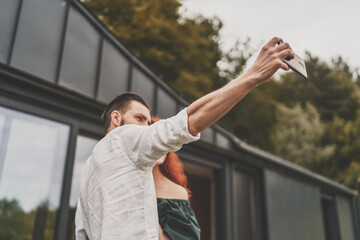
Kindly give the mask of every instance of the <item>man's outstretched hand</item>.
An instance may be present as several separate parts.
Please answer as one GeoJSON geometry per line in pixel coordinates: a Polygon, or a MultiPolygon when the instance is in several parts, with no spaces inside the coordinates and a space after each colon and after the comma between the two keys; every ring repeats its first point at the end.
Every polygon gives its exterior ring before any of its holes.
{"type": "Polygon", "coordinates": [[[294,54],[291,49],[288,43],[283,43],[283,39],[275,37],[264,46],[260,52],[254,64],[246,72],[227,84],[223,87],[211,93],[206,95],[192,103],[187,109],[188,117],[188,129],[189,133],[195,136],[197,133],[201,132],[217,121],[219,119],[244,97],[257,85],[267,80],[279,69],[289,70],[288,66],[282,61],[287,57],[293,58],[294,54]]]}
{"type": "Polygon", "coordinates": [[[294,58],[294,54],[290,47],[289,43],[283,43],[283,39],[275,37],[269,41],[261,50],[255,62],[251,68],[244,74],[248,75],[253,76],[253,82],[257,85],[263,82],[272,77],[275,72],[280,68],[287,71],[290,68],[282,61],[287,57],[294,58]],[[283,44],[277,44],[281,42],[283,44]]]}

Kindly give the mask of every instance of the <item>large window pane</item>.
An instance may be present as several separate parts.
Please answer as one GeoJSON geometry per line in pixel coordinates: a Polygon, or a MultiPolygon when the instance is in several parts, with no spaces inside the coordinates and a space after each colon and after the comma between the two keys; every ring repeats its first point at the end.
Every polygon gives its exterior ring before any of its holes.
{"type": "Polygon", "coordinates": [[[158,90],[157,110],[157,115],[162,118],[167,118],[171,117],[175,115],[177,111],[177,104],[175,100],[168,94],[163,90],[160,87],[158,90]]]}
{"type": "Polygon", "coordinates": [[[132,84],[132,91],[140,95],[147,101],[150,106],[151,110],[153,108],[154,90],[155,85],[154,84],[149,78],[138,69],[134,67],[133,71],[132,84]]]}
{"type": "Polygon", "coordinates": [[[324,232],[324,227],[322,217],[321,198],[319,189],[307,184],[298,181],[269,170],[265,170],[266,206],[267,211],[269,235],[269,240],[301,240],[308,239],[325,240],[324,232]]]}
{"type": "Polygon", "coordinates": [[[123,92],[127,91],[129,64],[128,60],[115,48],[112,44],[105,40],[104,42],[102,59],[100,79],[98,94],[98,98],[103,101],[108,102],[112,100],[116,96],[123,92]]]}
{"type": "Polygon", "coordinates": [[[0,37],[0,62],[5,63],[6,63],[7,58],[10,45],[11,39],[15,25],[15,21],[17,9],[19,4],[19,0],[4,0],[0,1],[0,37]]]}
{"type": "Polygon", "coordinates": [[[75,9],[71,7],[70,9],[65,42],[60,79],[60,83],[63,85],[81,92],[89,96],[93,96],[95,85],[97,62],[100,39],[100,35],[88,21],[75,9]]]}
{"type": "Polygon", "coordinates": [[[80,192],[80,179],[82,179],[82,173],[87,159],[91,154],[92,151],[98,140],[91,138],[83,136],[77,136],[77,140],[73,172],[71,188],[71,192],[69,206],[69,215],[67,239],[75,239],[75,215],[76,207],[80,192]]]}
{"type": "Polygon", "coordinates": [[[59,50],[65,11],[66,7],[66,0],[25,0],[22,5],[21,14],[18,27],[11,64],[21,69],[32,73],[48,80],[55,81],[55,74],[58,60],[59,50]]]}
{"type": "Polygon", "coordinates": [[[341,239],[351,240],[355,240],[355,231],[353,222],[353,218],[351,208],[351,204],[350,200],[341,197],[337,197],[337,206],[339,219],[340,227],[341,239]]]}
{"type": "Polygon", "coordinates": [[[67,149],[69,130],[69,126],[59,123],[0,107],[0,115],[4,120],[0,132],[2,132],[0,147],[1,151],[0,160],[2,167],[0,174],[0,216],[1,220],[0,239],[53,239],[56,217],[59,205],[65,159],[67,149]]]}

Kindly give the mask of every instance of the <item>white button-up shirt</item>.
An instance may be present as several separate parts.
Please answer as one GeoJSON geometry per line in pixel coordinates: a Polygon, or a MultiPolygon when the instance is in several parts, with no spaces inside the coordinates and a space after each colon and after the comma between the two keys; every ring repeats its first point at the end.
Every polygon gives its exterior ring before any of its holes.
{"type": "Polygon", "coordinates": [[[192,136],[188,131],[188,117],[185,109],[172,118],[161,120],[149,126],[144,126],[132,124],[122,126],[114,129],[98,142],[86,163],[80,189],[80,198],[78,202],[75,221],[76,225],[76,239],[81,240],[86,239],[95,240],[99,239],[106,240],[115,240],[130,239],[138,240],[159,239],[156,196],[152,173],[152,169],[156,161],[170,151],[177,151],[185,144],[199,139],[200,135],[192,136]]]}

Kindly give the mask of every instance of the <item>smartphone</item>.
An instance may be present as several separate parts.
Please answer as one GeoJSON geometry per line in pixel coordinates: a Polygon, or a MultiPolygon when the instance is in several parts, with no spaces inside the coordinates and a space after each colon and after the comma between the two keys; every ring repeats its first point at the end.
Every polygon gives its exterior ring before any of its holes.
{"type": "Polygon", "coordinates": [[[296,54],[294,53],[294,59],[286,58],[283,60],[289,67],[291,69],[295,72],[299,74],[301,76],[306,79],[308,77],[307,75],[306,66],[304,60],[296,54]]]}

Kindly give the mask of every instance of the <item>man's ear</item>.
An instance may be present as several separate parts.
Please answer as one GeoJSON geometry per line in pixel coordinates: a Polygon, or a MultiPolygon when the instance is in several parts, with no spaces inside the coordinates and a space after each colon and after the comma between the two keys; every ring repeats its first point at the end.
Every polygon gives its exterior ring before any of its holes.
{"type": "Polygon", "coordinates": [[[111,117],[111,122],[115,127],[119,127],[121,124],[122,116],[120,112],[121,111],[115,110],[113,112],[112,110],[111,117]]]}

